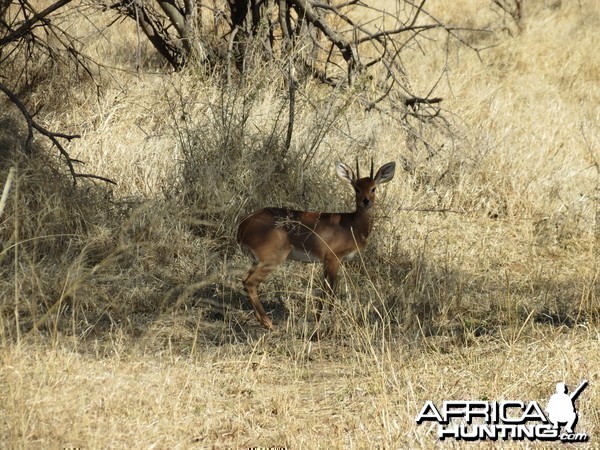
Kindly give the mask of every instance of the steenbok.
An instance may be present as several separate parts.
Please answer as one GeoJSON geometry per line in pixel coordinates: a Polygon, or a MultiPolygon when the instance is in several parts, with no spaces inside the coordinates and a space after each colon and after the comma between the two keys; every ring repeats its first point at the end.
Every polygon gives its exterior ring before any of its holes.
{"type": "MultiPolygon", "coordinates": [[[[395,162],[390,162],[384,165],[373,176],[373,161],[369,177],[360,178],[358,162],[356,176],[349,166],[340,162],[336,162],[336,172],[339,177],[352,185],[356,194],[356,211],[347,213],[332,213],[299,211],[282,208],[264,208],[249,215],[242,220],[238,228],[237,241],[251,250],[254,254],[256,261],[243,280],[244,287],[260,323],[270,330],[275,329],[258,298],[258,287],[273,270],[287,260],[323,263],[326,290],[332,295],[334,291],[337,272],[341,261],[352,257],[366,246],[368,236],[372,227],[371,211],[374,204],[376,187],[391,180],[395,172],[395,162]]],[[[322,310],[322,302],[319,302],[316,318],[319,323],[322,310]]]]}

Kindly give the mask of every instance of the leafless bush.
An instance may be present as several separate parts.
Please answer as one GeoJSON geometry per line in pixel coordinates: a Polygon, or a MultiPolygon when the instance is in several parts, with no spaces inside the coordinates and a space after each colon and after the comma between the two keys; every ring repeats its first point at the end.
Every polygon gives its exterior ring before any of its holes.
{"type": "Polygon", "coordinates": [[[79,43],[61,23],[75,10],[82,14],[82,9],[70,9],[71,0],[63,0],[55,1],[42,10],[38,10],[32,3],[24,0],[3,1],[0,5],[0,65],[3,69],[2,73],[8,82],[0,82],[0,90],[11,104],[16,106],[27,126],[27,133],[24,145],[27,153],[31,153],[34,132],[48,139],[61,155],[74,182],[83,178],[90,178],[113,183],[109,179],[92,174],[82,172],[75,168],[81,162],[71,157],[63,142],[79,137],[79,135],[47,130],[36,117],[44,105],[33,107],[26,104],[27,93],[37,88],[43,78],[48,76],[49,71],[54,67],[74,64],[74,72],[81,70],[93,80],[92,62],[80,49],[79,43]]]}

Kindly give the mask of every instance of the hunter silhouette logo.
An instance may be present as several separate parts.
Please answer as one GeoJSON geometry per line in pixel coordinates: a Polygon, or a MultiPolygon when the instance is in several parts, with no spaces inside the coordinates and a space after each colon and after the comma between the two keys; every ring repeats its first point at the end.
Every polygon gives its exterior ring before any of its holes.
{"type": "Polygon", "coordinates": [[[552,395],[547,405],[545,414],[537,401],[524,402],[511,400],[507,401],[444,401],[439,409],[432,401],[427,401],[416,418],[417,425],[427,422],[438,422],[437,436],[441,441],[450,438],[467,441],[486,440],[513,440],[517,441],[530,440],[574,442],[588,442],[589,436],[584,432],[575,433],[575,426],[579,417],[574,403],[589,383],[585,380],[569,395],[565,383],[561,382],[556,384],[556,393],[552,395]],[[565,426],[561,433],[561,425],[565,426]]]}
{"type": "Polygon", "coordinates": [[[559,429],[559,423],[566,423],[565,431],[570,434],[574,434],[574,428],[577,422],[578,417],[575,405],[575,401],[579,395],[587,386],[588,382],[585,379],[574,392],[570,396],[567,392],[567,388],[564,382],[557,383],[556,388],[556,392],[550,399],[547,408],[548,418],[553,425],[555,429],[559,429]]]}

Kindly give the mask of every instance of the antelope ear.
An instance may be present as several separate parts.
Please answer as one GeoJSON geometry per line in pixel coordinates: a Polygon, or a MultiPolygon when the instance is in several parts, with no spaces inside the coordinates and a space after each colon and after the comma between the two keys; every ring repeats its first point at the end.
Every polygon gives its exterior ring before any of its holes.
{"type": "Polygon", "coordinates": [[[375,183],[378,184],[385,183],[391,181],[394,176],[396,163],[394,162],[389,162],[381,167],[378,171],[374,179],[375,183]]]}
{"type": "Polygon", "coordinates": [[[351,168],[347,165],[343,163],[338,161],[337,163],[336,161],[336,172],[339,178],[348,182],[353,185],[356,179],[354,173],[351,168]]]}

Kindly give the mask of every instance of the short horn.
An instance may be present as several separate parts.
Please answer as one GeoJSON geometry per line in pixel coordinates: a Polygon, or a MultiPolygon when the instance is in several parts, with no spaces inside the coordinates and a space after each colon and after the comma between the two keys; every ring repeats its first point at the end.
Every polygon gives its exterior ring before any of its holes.
{"type": "Polygon", "coordinates": [[[374,167],[373,158],[371,158],[371,163],[370,174],[370,178],[373,179],[374,173],[374,167]]]}
{"type": "Polygon", "coordinates": [[[356,156],[356,179],[360,179],[359,166],[358,156],[357,158],[356,156]]]}

